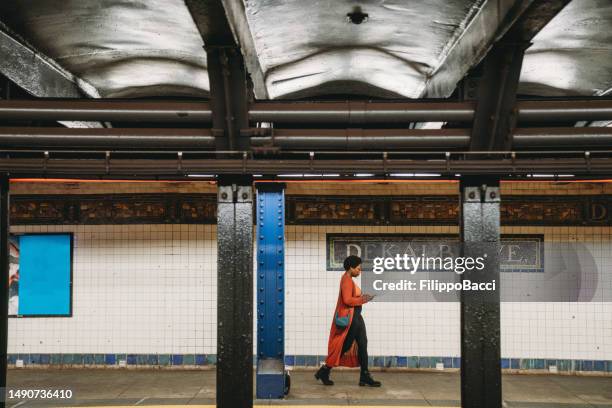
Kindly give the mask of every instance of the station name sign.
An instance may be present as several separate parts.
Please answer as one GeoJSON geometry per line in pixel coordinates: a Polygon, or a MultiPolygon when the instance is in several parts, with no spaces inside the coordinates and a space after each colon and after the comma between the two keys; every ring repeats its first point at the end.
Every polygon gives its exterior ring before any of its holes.
{"type": "MultiPolygon", "coordinates": [[[[453,235],[417,234],[327,234],[327,271],[343,271],[343,260],[350,255],[359,256],[362,260],[362,270],[371,272],[375,258],[395,258],[398,254],[401,258],[406,254],[410,257],[459,257],[461,249],[459,238],[453,235]]],[[[544,240],[543,235],[502,235],[500,244],[498,248],[501,272],[544,272],[544,240]]]]}

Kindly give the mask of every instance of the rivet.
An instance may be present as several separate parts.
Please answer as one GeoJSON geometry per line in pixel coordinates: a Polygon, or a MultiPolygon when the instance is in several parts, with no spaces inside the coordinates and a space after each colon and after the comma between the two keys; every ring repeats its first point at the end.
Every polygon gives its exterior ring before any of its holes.
{"type": "Polygon", "coordinates": [[[492,199],[496,198],[496,193],[494,192],[490,192],[490,198],[492,199]]]}
{"type": "Polygon", "coordinates": [[[242,197],[243,199],[247,199],[248,198],[248,194],[246,192],[242,194],[242,197]]]}
{"type": "Polygon", "coordinates": [[[223,192],[221,195],[222,199],[227,199],[228,195],[227,193],[223,192]]]}
{"type": "Polygon", "coordinates": [[[468,196],[469,196],[470,199],[474,199],[475,198],[475,194],[474,192],[470,192],[468,196]]]}

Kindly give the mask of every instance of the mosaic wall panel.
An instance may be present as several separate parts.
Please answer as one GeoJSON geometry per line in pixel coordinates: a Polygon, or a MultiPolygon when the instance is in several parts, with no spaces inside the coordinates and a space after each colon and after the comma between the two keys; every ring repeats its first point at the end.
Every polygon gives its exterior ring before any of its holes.
{"type": "MultiPolygon", "coordinates": [[[[129,195],[35,196],[12,196],[11,201],[11,223],[15,225],[108,224],[144,224],[175,223],[216,224],[216,196],[211,194],[190,195],[172,194],[159,195],[149,194],[129,195]]],[[[415,225],[457,225],[459,217],[459,205],[457,196],[426,196],[386,197],[382,196],[338,197],[288,196],[287,200],[286,223],[291,224],[415,225]]],[[[503,196],[501,208],[501,225],[612,225],[612,195],[591,196],[503,196]]]]}
{"type": "Polygon", "coordinates": [[[142,195],[89,195],[64,197],[16,196],[11,197],[11,224],[16,225],[96,224],[147,224],[186,223],[211,224],[216,223],[216,196],[208,194],[196,195],[142,195]]]}

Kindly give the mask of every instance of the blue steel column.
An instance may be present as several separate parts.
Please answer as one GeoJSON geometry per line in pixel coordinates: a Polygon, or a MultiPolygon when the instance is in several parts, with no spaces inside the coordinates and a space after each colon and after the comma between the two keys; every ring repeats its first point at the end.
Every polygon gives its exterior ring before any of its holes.
{"type": "Polygon", "coordinates": [[[257,290],[257,369],[256,393],[257,398],[283,398],[285,389],[284,354],[284,270],[285,241],[284,226],[284,184],[278,183],[259,183],[257,187],[257,278],[256,282],[257,290]]]}

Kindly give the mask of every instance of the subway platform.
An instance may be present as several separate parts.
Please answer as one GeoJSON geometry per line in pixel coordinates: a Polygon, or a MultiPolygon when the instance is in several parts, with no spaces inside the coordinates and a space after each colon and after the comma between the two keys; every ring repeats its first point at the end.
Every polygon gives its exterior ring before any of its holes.
{"type": "MultiPolygon", "coordinates": [[[[145,407],[162,406],[166,408],[176,406],[215,407],[216,370],[160,370],[62,369],[13,369],[8,371],[7,390],[30,389],[47,389],[72,390],[73,398],[65,400],[48,400],[8,399],[6,408],[49,407],[118,407],[136,406],[145,407]]],[[[255,406],[293,406],[324,407],[354,406],[365,407],[460,407],[460,378],[458,372],[430,372],[396,371],[374,372],[374,376],[384,384],[381,388],[360,387],[357,383],[358,372],[351,370],[336,370],[331,374],[336,385],[328,387],[314,380],[311,368],[291,371],[291,391],[285,400],[255,400],[255,406]]],[[[505,374],[503,378],[503,407],[532,408],[612,408],[612,377],[549,375],[535,375],[505,374]]]]}

